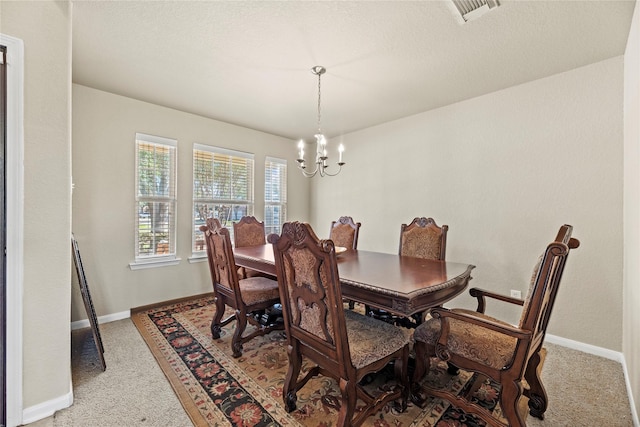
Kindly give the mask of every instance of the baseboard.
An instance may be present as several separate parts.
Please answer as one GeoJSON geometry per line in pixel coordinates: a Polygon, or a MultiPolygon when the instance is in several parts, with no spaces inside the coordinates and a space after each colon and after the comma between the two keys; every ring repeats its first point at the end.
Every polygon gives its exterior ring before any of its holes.
{"type": "MultiPolygon", "coordinates": [[[[109,315],[99,316],[97,319],[99,324],[106,323],[123,319],[130,318],[131,314],[131,310],[127,310],[118,313],[108,314],[109,315]]],[[[89,319],[83,319],[83,320],[71,322],[71,330],[75,330],[90,327],[89,319]]]]}
{"type": "Polygon", "coordinates": [[[632,391],[630,378],[625,359],[623,353],[564,338],[547,334],[544,341],[547,342],[569,348],[586,353],[598,356],[615,361],[621,364],[625,380],[626,387],[634,426],[640,427],[640,420],[636,408],[634,398],[632,391]]]}
{"type": "MultiPolygon", "coordinates": [[[[117,313],[108,314],[97,318],[99,324],[107,323],[123,319],[130,318],[132,312],[143,311],[153,308],[175,303],[181,302],[213,295],[213,292],[209,292],[203,294],[195,295],[157,303],[139,307],[135,307],[128,310],[117,313]]],[[[71,330],[74,330],[86,328],[90,326],[89,320],[87,319],[71,322],[71,330]]]]}
{"type": "Polygon", "coordinates": [[[628,396],[632,414],[633,424],[636,427],[640,427],[640,420],[638,412],[636,410],[635,401],[632,392],[631,384],[627,369],[626,360],[623,358],[622,364],[628,396]]]}
{"type": "Polygon", "coordinates": [[[29,424],[51,416],[57,411],[70,407],[73,403],[73,388],[71,382],[69,390],[70,390],[67,394],[45,402],[23,409],[22,420],[22,424],[29,424]]]}
{"type": "Polygon", "coordinates": [[[213,297],[213,292],[208,292],[201,294],[188,296],[170,300],[164,301],[142,306],[136,307],[131,308],[130,310],[132,314],[139,313],[137,312],[145,311],[167,305],[177,304],[182,302],[189,301],[206,297],[213,297]]]}
{"type": "Polygon", "coordinates": [[[545,342],[547,342],[576,350],[608,359],[623,363],[623,357],[622,353],[588,344],[552,335],[548,334],[545,337],[545,342]]]}

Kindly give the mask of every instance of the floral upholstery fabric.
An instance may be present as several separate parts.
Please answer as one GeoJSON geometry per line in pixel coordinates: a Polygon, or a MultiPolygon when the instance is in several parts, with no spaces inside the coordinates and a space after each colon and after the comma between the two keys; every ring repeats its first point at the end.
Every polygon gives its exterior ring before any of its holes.
{"type": "Polygon", "coordinates": [[[401,328],[374,318],[357,313],[352,310],[344,310],[345,315],[351,360],[356,369],[366,366],[391,354],[409,343],[410,337],[410,333],[407,329],[401,328]]]}
{"type": "Polygon", "coordinates": [[[325,266],[318,263],[317,257],[307,249],[296,249],[292,247],[287,253],[292,263],[285,262],[285,280],[289,289],[291,313],[293,324],[325,341],[332,343],[336,341],[333,332],[333,321],[329,315],[327,293],[325,287],[328,281],[325,266]],[[307,300],[303,296],[303,291],[307,296],[307,300]]]}
{"type": "MultiPolygon", "coordinates": [[[[474,361],[499,369],[507,365],[512,359],[515,349],[517,339],[479,326],[455,319],[449,318],[450,331],[447,348],[451,354],[455,354],[474,361]]],[[[435,347],[440,334],[440,319],[431,318],[416,328],[414,332],[414,340],[424,342],[435,347]]],[[[458,309],[452,311],[464,313],[505,324],[507,324],[484,314],[469,310],[458,309]]]]}
{"type": "Polygon", "coordinates": [[[279,293],[277,281],[263,277],[252,277],[246,279],[240,280],[239,284],[241,292],[241,297],[246,305],[251,305],[279,298],[279,293]]]}
{"type": "Polygon", "coordinates": [[[335,246],[339,246],[351,249],[353,248],[355,235],[355,229],[349,225],[345,224],[336,224],[331,230],[330,239],[334,242],[335,246]]]}
{"type": "Polygon", "coordinates": [[[232,290],[232,282],[231,273],[228,269],[229,261],[226,255],[224,236],[215,234],[214,234],[208,239],[213,245],[213,254],[214,266],[218,283],[232,290]]]}
{"type": "Polygon", "coordinates": [[[432,259],[436,260],[440,258],[441,246],[441,230],[436,227],[430,226],[424,228],[420,227],[415,227],[403,233],[401,239],[401,246],[400,255],[406,256],[410,256],[427,259],[432,259]]]}
{"type": "MultiPolygon", "coordinates": [[[[233,224],[234,232],[234,243],[235,247],[242,247],[266,244],[266,239],[265,235],[264,224],[253,219],[254,222],[247,222],[243,221],[233,224]]],[[[237,272],[240,279],[255,277],[266,277],[266,275],[260,272],[242,267],[238,267],[237,272]]]]}
{"type": "Polygon", "coordinates": [[[262,223],[252,223],[248,224],[244,224],[239,227],[234,227],[234,234],[235,246],[238,247],[251,246],[265,244],[266,242],[264,226],[262,223]]]}

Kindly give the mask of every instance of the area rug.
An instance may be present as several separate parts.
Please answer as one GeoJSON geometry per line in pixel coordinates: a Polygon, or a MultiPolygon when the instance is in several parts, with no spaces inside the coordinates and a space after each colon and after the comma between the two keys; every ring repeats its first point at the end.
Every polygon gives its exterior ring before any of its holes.
{"type": "MultiPolygon", "coordinates": [[[[205,296],[197,299],[172,303],[163,307],[132,309],[132,319],[172,386],[184,408],[195,426],[295,426],[328,427],[335,426],[340,405],[340,391],[334,379],[317,376],[298,392],[297,409],[289,414],[285,411],[282,399],[282,388],[288,365],[285,331],[277,331],[250,341],[243,346],[243,355],[236,359],[231,356],[230,342],[235,325],[234,321],[222,330],[220,339],[211,339],[210,325],[215,309],[212,296],[205,296]]],[[[397,413],[391,404],[365,421],[364,426],[384,427],[435,426],[484,426],[483,422],[459,410],[443,400],[430,398],[423,409],[410,403],[405,413],[397,413]]],[[[473,374],[463,371],[457,376],[448,376],[446,363],[438,363],[424,380],[460,393],[471,382],[473,374]]],[[[497,401],[498,391],[495,384],[485,383],[474,396],[484,405],[500,416],[500,410],[497,401]]],[[[367,386],[374,392],[394,385],[392,369],[387,373],[380,374],[367,386]]],[[[302,366],[305,373],[310,367],[306,363],[302,366]]]]}

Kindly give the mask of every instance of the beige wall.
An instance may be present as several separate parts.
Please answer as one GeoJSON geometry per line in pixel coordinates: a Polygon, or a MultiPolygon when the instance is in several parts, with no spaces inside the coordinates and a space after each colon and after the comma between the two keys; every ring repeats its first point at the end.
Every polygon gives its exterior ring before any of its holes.
{"type": "Polygon", "coordinates": [[[24,70],[24,214],[23,351],[23,405],[26,410],[35,405],[70,395],[70,280],[71,268],[70,245],[71,201],[71,129],[71,5],[67,2],[0,2],[0,32],[23,40],[25,57],[24,70]]]}
{"type": "MultiPolygon", "coordinates": [[[[346,167],[338,177],[314,181],[312,192],[313,224],[322,230],[339,215],[349,214],[362,223],[358,248],[397,253],[400,225],[418,216],[432,216],[438,224],[449,224],[447,260],[476,264],[471,285],[508,293],[510,289],[526,291],[534,262],[564,222],[574,226],[574,234],[583,244],[570,256],[548,333],[615,351],[622,351],[622,239],[623,57],[608,60],[344,136],[346,167]]],[[[519,311],[505,312],[491,311],[516,324],[519,311]]],[[[449,304],[473,306],[468,293],[449,304]]]]}
{"type": "Polygon", "coordinates": [[[624,136],[624,251],[623,322],[623,352],[627,367],[632,397],[635,404],[636,417],[640,412],[640,338],[638,332],[640,328],[640,261],[640,202],[640,15],[640,8],[637,1],[625,54],[624,83],[625,87],[624,102],[624,115],[625,119],[624,136]]]}
{"type": "MultiPolygon", "coordinates": [[[[212,291],[207,262],[190,263],[188,259],[191,255],[192,183],[192,152],[194,142],[255,153],[255,216],[262,220],[264,213],[264,167],[265,155],[288,159],[288,214],[290,219],[307,219],[309,203],[308,192],[309,182],[298,175],[295,169],[295,144],[290,140],[78,85],[73,85],[73,232],[78,240],[93,300],[98,316],[122,312],[134,307],[212,291]],[[136,131],[178,140],[178,171],[177,254],[182,260],[179,265],[132,271],[128,264],[134,260],[135,166],[135,135],[136,131]]],[[[78,292],[74,287],[73,320],[87,318],[78,292]]]]}
{"type": "MultiPolygon", "coordinates": [[[[623,88],[623,60],[616,58],[345,136],[347,167],[338,177],[307,181],[298,177],[290,151],[294,144],[277,137],[73,85],[74,231],[79,240],[98,315],[112,314],[136,306],[210,290],[205,264],[187,263],[190,230],[184,220],[189,217],[190,202],[182,202],[179,209],[179,266],[132,272],[127,265],[133,258],[133,133],[144,132],[179,139],[179,167],[190,171],[190,143],[199,142],[256,152],[256,201],[260,190],[260,158],[266,154],[289,157],[290,183],[290,219],[310,219],[322,237],[331,220],[347,213],[363,223],[360,248],[396,252],[399,226],[415,216],[427,215],[450,225],[448,259],[477,264],[472,284],[506,292],[511,288],[524,291],[536,256],[563,222],[571,223],[583,245],[571,255],[549,333],[625,353],[638,411],[640,366],[638,265],[640,212],[638,151],[638,13],[636,9],[625,60],[625,164],[625,276],[622,288],[623,88]]],[[[71,73],[70,6],[68,2],[0,2],[0,32],[25,40],[24,346],[24,408],[58,399],[70,393],[70,344],[69,339],[71,263],[69,255],[71,156],[70,137],[71,73]]],[[[180,194],[190,194],[190,173],[179,178],[180,194]]],[[[74,301],[73,320],[86,318],[80,301],[74,301]]],[[[460,296],[455,304],[468,305],[468,296],[460,296]]]]}

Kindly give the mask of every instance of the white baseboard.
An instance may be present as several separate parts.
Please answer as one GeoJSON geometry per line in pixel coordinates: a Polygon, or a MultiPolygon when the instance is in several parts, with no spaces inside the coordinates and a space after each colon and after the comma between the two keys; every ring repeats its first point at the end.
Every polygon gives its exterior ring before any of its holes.
{"type": "MultiPolygon", "coordinates": [[[[108,314],[110,315],[99,316],[97,319],[99,324],[106,323],[123,319],[130,318],[130,310],[126,310],[118,313],[108,314]]],[[[90,326],[90,323],[88,319],[83,320],[71,322],[71,330],[75,330],[85,328],[90,326]]]]}
{"type": "Polygon", "coordinates": [[[626,384],[627,392],[628,397],[631,408],[633,422],[634,427],[640,427],[640,419],[638,413],[635,409],[636,408],[631,386],[630,378],[628,374],[626,362],[623,357],[622,365],[626,384]]]}
{"type": "Polygon", "coordinates": [[[545,337],[545,342],[547,342],[576,350],[608,359],[623,363],[623,357],[622,353],[588,344],[552,335],[548,334],[545,337]]]}
{"type": "Polygon", "coordinates": [[[57,411],[70,407],[73,403],[73,388],[70,382],[70,390],[67,394],[45,402],[23,409],[22,420],[22,424],[29,424],[51,416],[57,411]]]}
{"type": "Polygon", "coordinates": [[[572,340],[552,335],[547,334],[545,338],[545,342],[552,343],[586,353],[591,354],[615,361],[621,364],[625,380],[628,397],[633,420],[633,425],[636,427],[640,427],[640,420],[636,408],[631,386],[630,377],[627,368],[626,361],[622,353],[572,340]]]}

